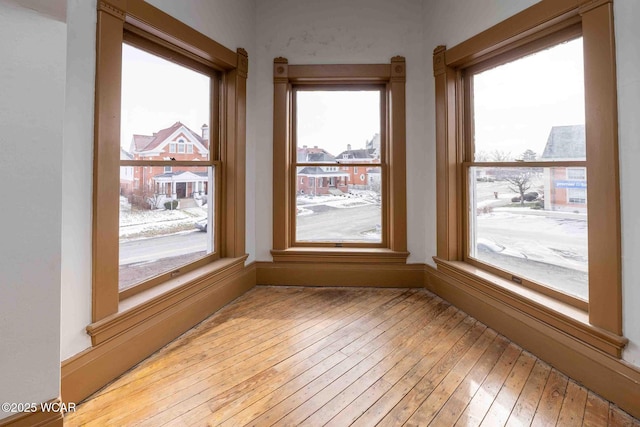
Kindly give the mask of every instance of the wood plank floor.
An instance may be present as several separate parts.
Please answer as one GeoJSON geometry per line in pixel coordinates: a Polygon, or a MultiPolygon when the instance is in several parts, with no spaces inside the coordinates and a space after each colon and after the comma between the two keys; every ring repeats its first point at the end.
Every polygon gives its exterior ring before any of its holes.
{"type": "Polygon", "coordinates": [[[205,426],[209,425],[366,426],[455,426],[640,426],[640,422],[575,382],[468,315],[425,290],[339,288],[256,287],[97,393],[64,418],[66,426],[205,426]]]}

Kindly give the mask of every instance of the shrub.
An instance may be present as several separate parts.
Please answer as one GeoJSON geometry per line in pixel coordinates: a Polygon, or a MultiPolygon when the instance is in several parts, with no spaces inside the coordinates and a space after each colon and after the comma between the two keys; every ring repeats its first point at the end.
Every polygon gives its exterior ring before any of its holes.
{"type": "Polygon", "coordinates": [[[179,203],[178,200],[172,200],[164,203],[164,206],[166,210],[173,210],[177,209],[179,203]]]}
{"type": "Polygon", "coordinates": [[[511,202],[520,202],[520,197],[518,196],[514,197],[511,200],[511,202]]]}

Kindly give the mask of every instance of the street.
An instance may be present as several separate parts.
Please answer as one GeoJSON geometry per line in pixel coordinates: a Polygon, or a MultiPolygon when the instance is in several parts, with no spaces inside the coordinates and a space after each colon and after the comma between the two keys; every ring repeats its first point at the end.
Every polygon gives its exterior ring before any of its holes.
{"type": "Polygon", "coordinates": [[[120,265],[125,265],[160,260],[166,258],[205,251],[207,247],[206,241],[208,234],[198,231],[194,229],[194,231],[158,237],[128,241],[120,244],[120,265]]]}
{"type": "Polygon", "coordinates": [[[380,226],[382,222],[380,205],[368,205],[346,208],[333,208],[322,205],[317,207],[312,215],[296,215],[296,237],[298,241],[315,242],[340,242],[351,241],[375,243],[381,240],[380,226]]]}

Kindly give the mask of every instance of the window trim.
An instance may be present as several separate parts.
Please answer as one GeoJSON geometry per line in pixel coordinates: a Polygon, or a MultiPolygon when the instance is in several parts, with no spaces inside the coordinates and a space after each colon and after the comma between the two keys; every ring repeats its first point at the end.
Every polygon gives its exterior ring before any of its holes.
{"type": "MultiPolygon", "coordinates": [[[[245,256],[245,158],[246,84],[248,60],[246,51],[241,48],[233,52],[174,18],[142,0],[103,0],[97,4],[96,84],[95,102],[93,222],[92,322],[96,322],[118,313],[121,296],[118,287],[118,233],[119,155],[120,145],[112,142],[120,140],[120,101],[122,46],[126,32],[149,41],[149,45],[158,45],[158,51],[175,52],[191,61],[194,69],[200,64],[220,72],[225,90],[220,93],[220,142],[212,141],[211,152],[220,149],[219,165],[215,168],[216,178],[221,180],[219,194],[215,194],[219,215],[220,244],[218,248],[220,258],[237,258],[245,256]]],[[[181,282],[180,276],[167,282],[181,282]]],[[[212,117],[218,116],[212,111],[212,117]]]]}
{"type": "Polygon", "coordinates": [[[285,57],[274,58],[274,105],[273,152],[273,245],[272,254],[274,261],[315,262],[320,260],[330,262],[378,262],[405,263],[408,256],[407,247],[406,212],[406,155],[405,94],[406,66],[404,57],[396,56],[387,64],[290,65],[285,57]],[[384,214],[388,220],[386,247],[373,248],[360,246],[356,247],[319,247],[294,245],[292,230],[295,203],[291,170],[294,161],[292,153],[293,124],[292,91],[293,85],[327,85],[348,87],[352,85],[384,85],[386,101],[386,120],[381,125],[381,134],[386,135],[388,149],[386,166],[389,171],[389,178],[382,193],[390,195],[384,214]]]}
{"type": "MultiPolygon", "coordinates": [[[[587,144],[588,199],[598,201],[589,212],[589,259],[598,261],[589,265],[589,300],[597,303],[588,304],[588,321],[591,326],[604,330],[615,336],[622,335],[620,214],[617,136],[617,94],[612,0],[542,0],[542,1],[462,43],[449,49],[441,45],[434,50],[433,62],[435,79],[436,109],[437,221],[437,256],[433,258],[439,266],[454,266],[463,260],[464,217],[463,170],[463,139],[468,129],[464,129],[464,86],[462,82],[462,70],[489,59],[504,55],[528,43],[534,43],[549,35],[563,31],[570,31],[571,26],[581,25],[584,46],[586,129],[587,141],[609,141],[605,144],[587,144]]],[[[509,297],[520,295],[513,289],[509,297]]],[[[519,300],[526,301],[521,295],[519,300]]]]}

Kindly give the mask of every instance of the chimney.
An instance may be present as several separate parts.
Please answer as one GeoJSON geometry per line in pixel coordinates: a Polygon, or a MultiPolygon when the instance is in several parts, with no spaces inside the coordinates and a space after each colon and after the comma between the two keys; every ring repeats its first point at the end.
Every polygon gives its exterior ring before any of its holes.
{"type": "Polygon", "coordinates": [[[315,144],[314,149],[318,149],[318,146],[316,145],[315,144]]]}
{"type": "Polygon", "coordinates": [[[207,125],[205,124],[203,124],[201,130],[202,128],[202,139],[205,140],[209,140],[209,129],[207,125]]]}
{"type": "Polygon", "coordinates": [[[351,144],[347,144],[347,151],[351,151],[351,144]]]}

